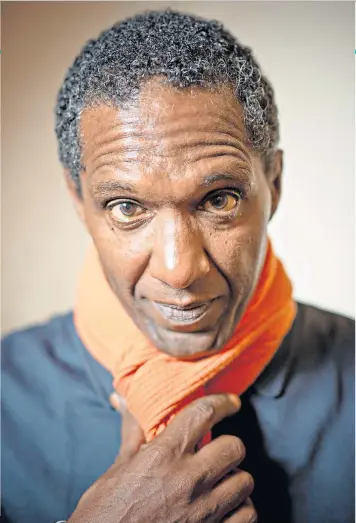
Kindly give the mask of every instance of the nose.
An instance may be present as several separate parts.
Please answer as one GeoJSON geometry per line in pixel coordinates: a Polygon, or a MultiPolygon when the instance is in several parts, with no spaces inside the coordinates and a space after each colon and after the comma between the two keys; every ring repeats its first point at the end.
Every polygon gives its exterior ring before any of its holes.
{"type": "Polygon", "coordinates": [[[210,270],[210,263],[207,255],[203,248],[201,235],[199,231],[195,229],[190,218],[179,215],[166,215],[161,218],[157,225],[154,247],[151,257],[149,268],[151,276],[165,283],[175,289],[184,289],[189,287],[195,281],[206,275],[210,270]]]}

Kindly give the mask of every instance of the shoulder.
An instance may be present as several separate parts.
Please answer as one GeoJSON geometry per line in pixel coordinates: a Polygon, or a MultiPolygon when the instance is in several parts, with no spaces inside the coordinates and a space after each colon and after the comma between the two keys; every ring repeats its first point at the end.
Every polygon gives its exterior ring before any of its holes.
{"type": "Polygon", "coordinates": [[[41,506],[44,512],[60,503],[67,494],[64,484],[68,475],[68,445],[67,440],[68,394],[72,387],[68,378],[75,367],[71,361],[78,357],[71,336],[72,315],[68,314],[53,318],[47,322],[14,332],[2,339],[1,393],[2,417],[2,463],[3,503],[8,515],[12,521],[31,521],[31,513],[38,513],[38,498],[40,491],[46,494],[41,506]],[[55,501],[51,498],[54,494],[47,485],[56,485],[63,489],[55,501]]]}
{"type": "Polygon", "coordinates": [[[301,303],[298,303],[298,308],[300,312],[300,318],[306,329],[310,329],[314,333],[319,333],[319,335],[326,335],[329,339],[336,340],[349,338],[352,340],[355,336],[355,320],[349,317],[314,306],[301,303]]]}
{"type": "Polygon", "coordinates": [[[75,339],[75,331],[72,313],[56,316],[45,322],[34,325],[11,333],[2,338],[1,342],[2,352],[2,371],[7,372],[23,366],[27,372],[35,368],[35,364],[41,362],[44,366],[46,363],[53,364],[62,360],[70,359],[73,354],[73,343],[75,339]]]}
{"type": "Polygon", "coordinates": [[[298,313],[291,332],[290,355],[290,373],[309,386],[305,388],[316,387],[319,395],[323,397],[324,404],[329,399],[332,403],[336,402],[340,409],[354,410],[355,358],[355,321],[348,317],[321,309],[310,305],[298,304],[298,313]]]}
{"type": "Polygon", "coordinates": [[[355,345],[355,320],[348,317],[312,306],[299,303],[297,316],[292,330],[292,334],[300,351],[314,357],[321,359],[330,357],[339,361],[340,363],[354,359],[355,345]]]}
{"type": "Polygon", "coordinates": [[[66,313],[68,314],[56,316],[45,322],[36,324],[10,333],[1,339],[3,355],[5,359],[10,358],[16,353],[20,352],[22,356],[26,356],[28,350],[32,350],[36,347],[41,347],[45,348],[55,344],[68,335],[68,330],[73,323],[73,317],[72,313],[66,313]]]}
{"type": "Polygon", "coordinates": [[[2,338],[2,362],[1,369],[2,391],[2,403],[4,408],[21,404],[23,409],[33,398],[37,398],[41,403],[46,400],[44,395],[47,395],[47,400],[54,396],[57,389],[63,387],[63,380],[76,374],[78,378],[83,377],[83,371],[80,358],[80,353],[77,349],[72,314],[68,314],[55,317],[44,323],[36,325],[12,333],[2,338]]]}
{"type": "Polygon", "coordinates": [[[121,422],[117,412],[111,408],[107,399],[106,389],[111,390],[111,376],[90,357],[75,331],[72,314],[56,317],[45,323],[15,332],[4,338],[2,344],[2,441],[1,470],[3,491],[2,496],[3,505],[11,521],[25,523],[55,521],[66,518],[73,510],[82,493],[112,464],[120,443],[121,422]]]}
{"type": "Polygon", "coordinates": [[[335,506],[343,506],[346,521],[350,521],[354,510],[353,498],[354,486],[354,451],[355,433],[354,426],[355,392],[355,323],[353,319],[314,307],[300,304],[296,322],[296,331],[293,346],[292,369],[295,373],[290,385],[290,399],[288,406],[292,414],[296,418],[295,422],[291,421],[297,441],[307,450],[305,470],[309,469],[310,486],[317,484],[320,495],[311,499],[311,509],[315,514],[314,521],[337,521],[340,515],[335,506]],[[296,404],[301,408],[293,410],[296,404]]]}

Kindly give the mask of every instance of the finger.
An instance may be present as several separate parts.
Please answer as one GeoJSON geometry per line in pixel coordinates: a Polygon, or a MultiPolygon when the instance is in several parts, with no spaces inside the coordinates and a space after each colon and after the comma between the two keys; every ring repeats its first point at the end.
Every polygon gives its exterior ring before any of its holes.
{"type": "Polygon", "coordinates": [[[236,511],[227,517],[223,519],[223,523],[257,523],[258,519],[258,515],[250,498],[248,498],[236,511]]]}
{"type": "Polygon", "coordinates": [[[213,514],[216,520],[220,522],[223,518],[228,516],[235,511],[244,504],[253,491],[254,485],[252,476],[248,473],[239,469],[236,473],[230,475],[222,481],[205,497],[200,501],[205,503],[207,512],[213,514]]]}
{"type": "Polygon", "coordinates": [[[214,440],[196,453],[191,460],[191,466],[196,470],[199,475],[198,487],[202,492],[209,489],[213,486],[231,471],[235,471],[245,458],[246,450],[242,441],[238,437],[227,435],[223,435],[214,440]]]}
{"type": "Polygon", "coordinates": [[[121,413],[122,422],[121,431],[121,444],[119,453],[117,457],[121,462],[131,459],[139,450],[141,446],[145,441],[144,433],[140,426],[127,408],[125,399],[115,392],[110,395],[110,402],[114,409],[121,413]]]}
{"type": "Polygon", "coordinates": [[[130,460],[139,450],[141,446],[146,442],[143,431],[134,418],[127,410],[127,414],[123,414],[122,429],[121,433],[122,435],[122,443],[120,449],[119,455],[120,459],[130,460]]]}
{"type": "Polygon", "coordinates": [[[231,394],[215,394],[196,400],[178,414],[176,417],[160,435],[155,440],[172,442],[175,447],[179,446],[181,452],[187,451],[194,452],[194,448],[199,442],[212,428],[216,424],[226,417],[234,414],[241,408],[241,403],[237,395],[231,394]]]}

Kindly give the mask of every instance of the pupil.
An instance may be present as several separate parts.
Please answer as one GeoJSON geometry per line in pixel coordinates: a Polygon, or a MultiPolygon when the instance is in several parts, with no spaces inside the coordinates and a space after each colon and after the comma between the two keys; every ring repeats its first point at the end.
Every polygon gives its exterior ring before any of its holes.
{"type": "Polygon", "coordinates": [[[133,214],[135,210],[135,207],[133,203],[129,202],[126,202],[121,204],[121,211],[124,215],[128,215],[129,216],[133,214]]]}
{"type": "Polygon", "coordinates": [[[212,201],[213,205],[217,208],[222,208],[226,206],[227,202],[227,196],[225,195],[217,195],[219,196],[215,196],[212,201]]]}

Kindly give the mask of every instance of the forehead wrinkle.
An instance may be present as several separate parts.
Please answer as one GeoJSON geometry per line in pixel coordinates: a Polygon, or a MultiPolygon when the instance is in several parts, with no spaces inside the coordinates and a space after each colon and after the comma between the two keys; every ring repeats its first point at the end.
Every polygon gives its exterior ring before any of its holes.
{"type": "MultiPolygon", "coordinates": [[[[107,160],[99,161],[104,157],[109,156],[118,152],[122,154],[125,152],[120,145],[125,140],[134,136],[138,137],[139,133],[136,127],[134,126],[129,130],[123,129],[119,122],[115,122],[114,124],[108,125],[104,129],[94,130],[90,129],[87,136],[82,132],[84,162],[91,165],[93,169],[98,169],[107,163],[107,160]]],[[[128,151],[127,145],[125,150],[128,151]]]]}
{"type": "Polygon", "coordinates": [[[105,194],[110,193],[110,191],[118,190],[122,190],[128,192],[135,193],[135,186],[132,184],[125,181],[111,180],[106,181],[102,181],[98,184],[94,184],[92,180],[89,184],[89,190],[95,195],[101,195],[105,194]]]}
{"type": "Polygon", "coordinates": [[[91,188],[97,194],[106,193],[112,188],[114,192],[121,187],[135,195],[156,204],[166,203],[164,204],[174,205],[189,201],[199,189],[206,188],[211,190],[215,182],[223,181],[223,176],[227,184],[229,179],[243,183],[246,188],[252,188],[254,184],[254,171],[246,166],[242,167],[234,159],[231,163],[215,161],[207,166],[205,161],[197,164],[192,171],[188,161],[171,170],[159,161],[150,165],[144,164],[138,165],[136,169],[128,169],[125,173],[122,168],[103,172],[101,177],[97,171],[94,176],[89,177],[91,188]],[[105,191],[94,190],[96,185],[105,187],[105,191]]]}
{"type": "MultiPolygon", "coordinates": [[[[137,168],[142,165],[154,167],[158,160],[175,160],[180,159],[179,163],[191,166],[199,162],[222,158],[231,158],[235,162],[238,169],[251,170],[251,157],[247,148],[238,147],[230,145],[223,146],[208,145],[204,142],[203,144],[192,148],[188,145],[184,145],[176,150],[165,151],[163,149],[160,151],[153,147],[147,147],[135,150],[133,147],[130,154],[127,148],[118,149],[118,147],[108,151],[102,151],[91,164],[91,170],[94,172],[106,167],[110,169],[118,169],[124,172],[131,172],[129,165],[136,165],[137,168]]],[[[172,169],[172,165],[168,168],[168,172],[172,169]]],[[[166,170],[163,166],[158,170],[166,170]]],[[[178,168],[178,164],[174,167],[178,168]]]]}
{"type": "Polygon", "coordinates": [[[141,124],[141,135],[146,138],[150,137],[159,141],[165,138],[176,138],[180,135],[183,135],[184,139],[188,138],[199,135],[209,136],[208,139],[201,137],[195,139],[196,142],[207,143],[225,144],[231,141],[246,141],[246,133],[236,125],[236,119],[233,124],[229,121],[229,129],[221,129],[221,121],[224,125],[227,120],[221,117],[212,119],[211,114],[208,123],[204,118],[204,114],[199,113],[196,119],[191,113],[188,119],[175,116],[163,122],[156,119],[148,125],[141,124]]]}
{"type": "MultiPolygon", "coordinates": [[[[131,163],[139,161],[139,153],[150,154],[164,158],[175,157],[190,149],[214,148],[224,147],[225,151],[221,150],[220,155],[224,156],[228,154],[227,148],[231,148],[231,154],[236,157],[241,156],[241,160],[249,162],[248,150],[245,144],[245,137],[244,128],[239,128],[240,118],[231,119],[229,114],[224,114],[213,115],[213,121],[205,122],[203,117],[200,125],[197,130],[197,122],[192,118],[191,111],[186,111],[179,115],[175,119],[169,118],[162,121],[156,115],[151,119],[152,110],[149,114],[149,118],[132,117],[132,113],[124,111],[123,115],[116,115],[115,122],[91,136],[92,152],[90,160],[93,165],[97,169],[107,164],[116,163],[115,155],[120,155],[120,164],[131,163]],[[185,123],[182,129],[181,120],[187,120],[187,116],[191,117],[185,123]],[[228,125],[229,129],[221,129],[221,124],[228,125]]],[[[206,151],[207,156],[214,157],[219,155],[219,151],[206,151]]],[[[205,156],[204,152],[200,151],[197,155],[199,159],[205,156]]],[[[93,120],[99,123],[100,117],[93,120]]]]}
{"type": "Polygon", "coordinates": [[[104,151],[108,150],[105,147],[106,145],[110,151],[117,148],[121,150],[125,148],[130,151],[140,151],[146,149],[152,149],[155,144],[164,144],[167,149],[173,149],[177,147],[183,148],[184,147],[231,146],[237,148],[242,151],[246,149],[243,136],[239,132],[236,136],[232,133],[214,128],[215,127],[209,124],[208,129],[192,127],[192,128],[165,128],[161,131],[158,125],[148,130],[142,129],[138,132],[136,128],[134,132],[119,130],[115,132],[111,129],[109,133],[105,133],[103,137],[93,141],[93,145],[99,148],[104,147],[104,151]],[[171,144],[169,142],[171,138],[176,138],[171,144]],[[120,142],[123,142],[122,147],[120,147],[120,142]]]}
{"type": "Polygon", "coordinates": [[[161,107],[161,102],[157,104],[156,111],[152,101],[147,106],[142,109],[135,107],[129,109],[123,110],[118,109],[116,115],[114,124],[110,128],[111,131],[120,126],[122,130],[118,132],[123,138],[129,136],[133,137],[150,136],[154,136],[159,140],[163,136],[172,137],[182,132],[211,132],[240,140],[245,138],[246,134],[243,119],[239,112],[239,107],[224,107],[220,109],[213,104],[213,110],[203,111],[201,109],[197,110],[194,105],[186,109],[179,107],[177,109],[175,104],[171,105],[169,110],[161,107]]]}
{"type": "Polygon", "coordinates": [[[197,151],[189,151],[189,148],[185,146],[175,151],[165,152],[152,148],[148,148],[144,151],[135,151],[130,155],[127,149],[122,150],[116,148],[112,151],[103,152],[94,159],[91,164],[92,171],[96,172],[106,167],[110,169],[118,169],[123,171],[130,172],[128,165],[135,165],[139,166],[140,164],[153,165],[158,158],[164,160],[180,158],[181,162],[185,164],[192,165],[201,161],[208,160],[215,158],[232,158],[239,163],[239,169],[249,169],[251,166],[251,160],[249,154],[242,149],[231,146],[219,146],[218,150],[214,145],[208,146],[204,145],[199,147],[197,151]],[[150,157],[150,153],[154,154],[154,158],[150,157]]]}
{"type": "Polygon", "coordinates": [[[226,148],[225,150],[206,152],[203,154],[198,154],[191,158],[190,159],[190,163],[193,164],[203,160],[211,160],[215,158],[226,158],[230,157],[238,161],[240,168],[251,168],[251,160],[249,156],[241,153],[241,151],[237,151],[230,148],[226,148]]]}
{"type": "Polygon", "coordinates": [[[94,148],[99,148],[104,147],[104,149],[107,144],[109,146],[119,141],[135,138],[140,138],[142,134],[137,125],[129,126],[123,126],[120,122],[114,123],[116,124],[111,125],[104,129],[102,129],[93,135],[92,139],[89,141],[94,148]]]}
{"type": "Polygon", "coordinates": [[[89,127],[102,122],[109,131],[118,127],[129,127],[131,136],[137,133],[142,134],[142,127],[149,127],[151,133],[162,125],[179,125],[180,120],[185,120],[185,127],[191,123],[195,127],[198,120],[201,129],[206,126],[216,132],[227,132],[220,129],[221,125],[229,127],[228,134],[241,139],[246,133],[244,125],[243,111],[230,89],[224,89],[218,93],[210,93],[207,98],[206,93],[198,91],[198,96],[189,96],[185,91],[181,93],[175,89],[171,89],[164,86],[152,93],[152,89],[142,89],[139,103],[125,108],[118,106],[108,106],[104,104],[94,107],[84,109],[81,115],[81,120],[89,118],[89,127]],[[176,96],[181,96],[179,102],[176,101],[176,96]],[[204,125],[204,119],[210,120],[204,125]],[[202,99],[203,103],[196,103],[202,99]],[[147,91],[146,96],[142,95],[147,91]]]}
{"type": "Polygon", "coordinates": [[[173,158],[182,154],[188,154],[190,161],[195,161],[199,158],[232,155],[244,162],[249,163],[249,158],[248,149],[240,142],[225,136],[220,139],[215,139],[210,135],[208,139],[198,137],[191,141],[186,139],[186,131],[184,141],[175,141],[171,144],[169,139],[159,139],[150,137],[142,140],[130,140],[131,136],[127,139],[122,138],[122,135],[114,141],[111,139],[102,140],[101,145],[93,149],[91,159],[92,168],[97,169],[108,163],[117,163],[116,156],[119,156],[118,163],[136,162],[139,161],[140,152],[145,158],[150,153],[163,158],[173,158]]]}
{"type": "Polygon", "coordinates": [[[107,165],[108,166],[115,165],[118,163],[117,158],[119,156],[119,164],[124,163],[128,161],[137,161],[137,154],[138,150],[137,147],[123,144],[121,140],[116,140],[114,141],[108,141],[105,145],[94,150],[90,158],[90,163],[94,171],[95,171],[107,165]]]}

